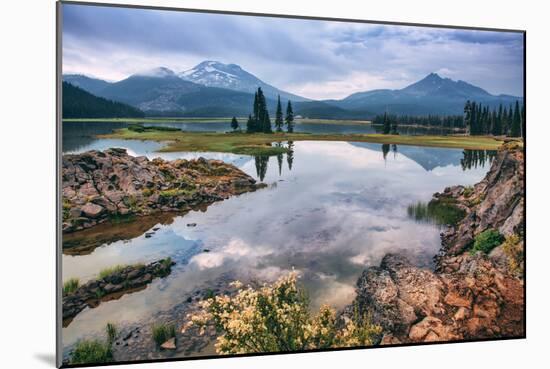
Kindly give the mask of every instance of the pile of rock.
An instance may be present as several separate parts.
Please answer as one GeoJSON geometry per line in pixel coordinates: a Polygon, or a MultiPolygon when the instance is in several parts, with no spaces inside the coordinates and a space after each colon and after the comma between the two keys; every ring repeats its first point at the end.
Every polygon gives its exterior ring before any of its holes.
{"type": "Polygon", "coordinates": [[[158,158],[151,160],[144,156],[136,157],[128,155],[125,149],[112,148],[104,151],[90,151],[80,154],[63,155],[62,176],[63,216],[63,232],[70,232],[94,226],[116,216],[147,215],[162,211],[185,211],[197,206],[207,204],[225,199],[233,195],[255,190],[266,185],[256,183],[254,179],[234,166],[218,160],[207,160],[203,158],[192,160],[181,159],[168,161],[158,158]]]}
{"type": "Polygon", "coordinates": [[[406,258],[389,253],[383,259],[380,266],[368,268],[359,279],[355,306],[362,312],[368,312],[374,322],[382,326],[385,333],[381,344],[459,340],[463,339],[522,336],[523,332],[523,282],[497,269],[489,259],[480,255],[464,255],[453,258],[452,262],[459,266],[455,271],[447,273],[438,273],[412,266],[406,258]]]}
{"type": "Polygon", "coordinates": [[[93,308],[98,306],[102,300],[109,299],[112,295],[117,294],[121,296],[126,292],[134,290],[150,283],[156,278],[161,277],[165,277],[171,273],[171,267],[175,264],[169,257],[146,265],[133,265],[127,266],[101,279],[94,279],[81,286],[71,293],[63,296],[62,302],[63,312],[63,321],[71,319],[87,307],[93,308]]]}

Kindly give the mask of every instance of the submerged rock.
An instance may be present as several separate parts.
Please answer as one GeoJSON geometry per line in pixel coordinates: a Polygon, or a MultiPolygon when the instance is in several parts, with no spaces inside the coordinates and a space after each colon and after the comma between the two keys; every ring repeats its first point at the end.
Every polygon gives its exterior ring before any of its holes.
{"type": "Polygon", "coordinates": [[[67,233],[92,227],[110,219],[127,218],[133,216],[142,216],[160,212],[173,212],[186,211],[198,206],[226,199],[235,195],[265,187],[264,183],[257,184],[254,179],[234,166],[219,160],[207,160],[203,158],[192,160],[177,159],[169,162],[159,158],[150,160],[143,156],[135,157],[128,155],[125,149],[112,148],[104,151],[94,150],[79,154],[68,154],[63,156],[62,170],[63,218],[63,232],[67,233]]]}

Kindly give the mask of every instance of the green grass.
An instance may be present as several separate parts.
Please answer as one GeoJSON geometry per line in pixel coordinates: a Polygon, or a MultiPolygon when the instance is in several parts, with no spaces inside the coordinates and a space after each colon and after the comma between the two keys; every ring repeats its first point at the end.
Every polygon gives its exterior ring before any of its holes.
{"type": "Polygon", "coordinates": [[[117,330],[116,326],[112,323],[108,322],[106,326],[106,332],[108,341],[111,345],[115,340],[117,335],[117,330]]]}
{"type": "Polygon", "coordinates": [[[176,332],[174,324],[167,324],[161,323],[153,325],[152,330],[152,336],[155,343],[159,346],[171,338],[176,336],[176,332]]]}
{"type": "Polygon", "coordinates": [[[64,282],[63,285],[63,294],[66,295],[70,294],[77,290],[80,284],[80,282],[78,278],[70,278],[70,279],[64,282]]]}
{"type": "Polygon", "coordinates": [[[110,134],[97,136],[103,138],[146,140],[166,142],[166,146],[162,147],[160,152],[179,152],[183,151],[206,152],[221,152],[248,155],[275,155],[286,152],[286,148],[272,147],[270,143],[288,141],[330,141],[363,142],[420,146],[489,150],[496,150],[503,142],[495,138],[487,136],[462,136],[458,135],[440,136],[415,136],[372,134],[321,134],[299,133],[249,134],[241,133],[187,132],[180,131],[174,132],[167,132],[159,130],[150,130],[143,132],[137,132],[124,128],[110,134]]]}
{"type": "Polygon", "coordinates": [[[167,258],[161,260],[160,262],[164,268],[168,268],[172,266],[172,261],[171,257],[167,257],[167,258]]]}
{"type": "Polygon", "coordinates": [[[99,279],[104,279],[112,275],[121,272],[125,267],[126,269],[127,265],[114,265],[116,266],[109,267],[102,269],[99,273],[99,279]]]}
{"type": "Polygon", "coordinates": [[[89,364],[104,363],[112,361],[113,357],[111,346],[109,343],[99,340],[82,340],[77,342],[71,355],[70,364],[89,364]]]}
{"type": "Polygon", "coordinates": [[[486,254],[489,254],[494,248],[498,246],[504,242],[504,236],[500,234],[497,230],[489,229],[475,236],[474,242],[473,246],[471,250],[471,255],[481,251],[486,254]]]}

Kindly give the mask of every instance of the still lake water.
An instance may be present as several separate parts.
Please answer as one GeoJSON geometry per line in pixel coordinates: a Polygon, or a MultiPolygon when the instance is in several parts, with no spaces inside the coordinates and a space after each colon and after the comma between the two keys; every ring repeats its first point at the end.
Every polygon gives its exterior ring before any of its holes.
{"type": "Polygon", "coordinates": [[[70,345],[80,338],[102,334],[107,321],[121,324],[143,321],[158,311],[166,310],[187,299],[192,291],[230,274],[233,279],[270,281],[293,269],[297,270],[315,308],[325,302],[339,309],[353,301],[356,280],[367,265],[377,265],[386,252],[401,252],[411,257],[419,265],[430,266],[431,258],[440,248],[439,226],[416,222],[407,216],[407,206],[420,201],[429,201],[433,193],[455,184],[471,185],[479,181],[488,169],[488,161],[468,168],[460,163],[464,156],[463,150],[359,143],[303,141],[292,143],[293,154],[263,158],[217,153],[155,153],[163,144],[154,142],[95,139],[93,135],[113,128],[88,124],[86,131],[70,128],[65,123],[63,140],[65,152],[80,152],[92,149],[102,150],[111,147],[124,147],[130,154],[169,159],[202,157],[219,159],[232,163],[255,178],[261,177],[270,187],[213,204],[204,211],[195,211],[152,226],[161,227],[150,239],[139,233],[127,239],[102,244],[85,255],[63,255],[63,280],[76,276],[84,281],[95,277],[102,268],[114,265],[141,262],[146,263],[169,256],[177,263],[169,277],[156,280],[144,290],[81,312],[63,332],[64,345],[70,345]],[[197,227],[188,227],[188,223],[196,223],[197,227]]]}

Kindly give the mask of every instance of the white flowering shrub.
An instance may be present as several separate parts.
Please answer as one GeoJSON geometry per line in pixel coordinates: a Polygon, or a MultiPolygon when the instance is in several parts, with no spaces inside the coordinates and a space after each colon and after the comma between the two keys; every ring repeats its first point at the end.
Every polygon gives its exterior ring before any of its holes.
{"type": "Polygon", "coordinates": [[[240,282],[234,282],[233,286],[239,289],[234,296],[216,296],[201,302],[201,311],[196,315],[189,316],[189,320],[184,329],[194,326],[200,327],[200,334],[204,334],[204,328],[209,324],[214,324],[219,334],[217,338],[216,349],[219,354],[231,354],[288,351],[373,345],[381,333],[381,327],[370,323],[369,317],[356,317],[352,319],[344,319],[343,323],[337,324],[336,313],[330,306],[323,305],[317,314],[312,316],[308,308],[308,300],[303,290],[297,287],[297,274],[293,272],[281,278],[271,285],[265,285],[257,290],[249,286],[244,289],[240,282]]]}

